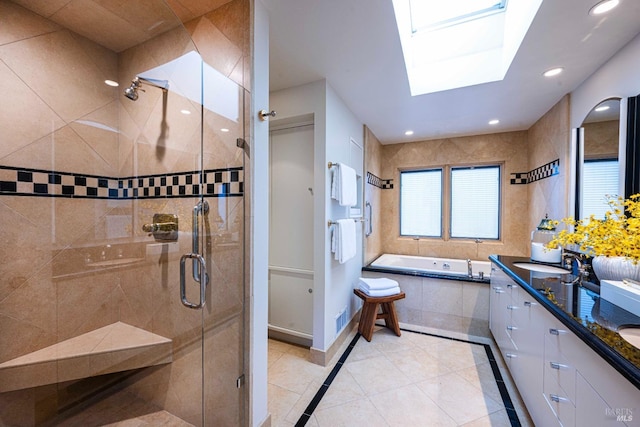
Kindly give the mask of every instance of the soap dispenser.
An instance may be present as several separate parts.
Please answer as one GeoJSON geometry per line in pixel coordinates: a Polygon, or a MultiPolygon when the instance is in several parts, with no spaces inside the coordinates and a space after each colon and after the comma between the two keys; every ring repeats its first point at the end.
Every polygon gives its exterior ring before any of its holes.
{"type": "Polygon", "coordinates": [[[555,226],[546,214],[545,217],[531,234],[531,260],[535,261],[551,263],[561,263],[562,248],[551,249],[546,248],[546,244],[550,242],[555,236],[555,226]]]}

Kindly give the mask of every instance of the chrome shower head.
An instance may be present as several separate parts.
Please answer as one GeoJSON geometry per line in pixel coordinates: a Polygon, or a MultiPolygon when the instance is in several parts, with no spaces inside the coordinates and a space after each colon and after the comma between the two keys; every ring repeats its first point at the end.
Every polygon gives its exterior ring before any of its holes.
{"type": "Polygon", "coordinates": [[[138,90],[140,87],[140,82],[138,78],[135,78],[132,82],[130,86],[124,90],[124,93],[125,97],[129,98],[130,100],[135,101],[138,99],[138,90]]]}
{"type": "Polygon", "coordinates": [[[169,84],[167,80],[160,80],[141,77],[138,76],[134,79],[133,79],[130,86],[124,90],[124,96],[133,101],[137,100],[139,96],[138,94],[138,90],[145,91],[141,87],[142,83],[155,87],[159,88],[166,92],[168,91],[169,84]]]}

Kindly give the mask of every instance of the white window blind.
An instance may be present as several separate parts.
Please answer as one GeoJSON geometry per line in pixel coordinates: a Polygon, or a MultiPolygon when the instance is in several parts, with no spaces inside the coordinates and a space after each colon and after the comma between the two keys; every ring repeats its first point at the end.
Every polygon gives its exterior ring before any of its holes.
{"type": "Polygon", "coordinates": [[[442,228],[442,169],[414,171],[400,172],[400,235],[435,237],[440,237],[442,228]]]}
{"type": "Polygon", "coordinates": [[[497,165],[489,167],[457,168],[451,169],[451,238],[470,238],[499,239],[500,188],[500,169],[497,165]]]}
{"type": "Polygon", "coordinates": [[[619,191],[619,171],[618,160],[585,160],[583,167],[583,180],[582,202],[580,218],[587,218],[592,214],[599,219],[604,219],[605,211],[610,210],[606,196],[617,196],[619,191]]]}

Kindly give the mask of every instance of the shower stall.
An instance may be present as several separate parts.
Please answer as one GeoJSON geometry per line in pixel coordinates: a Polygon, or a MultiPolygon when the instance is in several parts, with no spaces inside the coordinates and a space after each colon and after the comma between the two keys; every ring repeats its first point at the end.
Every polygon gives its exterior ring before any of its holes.
{"type": "Polygon", "coordinates": [[[247,126],[249,35],[249,0],[142,0],[138,1],[72,0],[37,2],[29,0],[0,0],[0,337],[0,426],[77,425],[87,426],[126,423],[133,425],[246,425],[248,394],[244,379],[247,373],[245,247],[245,174],[247,126]]]}

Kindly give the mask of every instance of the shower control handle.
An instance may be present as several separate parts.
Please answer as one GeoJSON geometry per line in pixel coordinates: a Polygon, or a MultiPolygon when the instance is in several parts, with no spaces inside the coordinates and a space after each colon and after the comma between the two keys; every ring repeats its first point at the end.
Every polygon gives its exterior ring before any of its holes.
{"type": "Polygon", "coordinates": [[[187,307],[193,309],[200,309],[204,307],[206,302],[206,289],[208,278],[206,267],[206,262],[201,255],[194,253],[189,253],[182,256],[180,260],[180,295],[182,304],[187,307]],[[198,281],[200,285],[200,298],[198,303],[193,303],[188,300],[186,294],[185,263],[187,259],[192,259],[194,263],[200,266],[201,276],[202,280],[198,281]]]}

